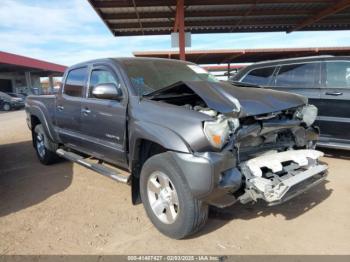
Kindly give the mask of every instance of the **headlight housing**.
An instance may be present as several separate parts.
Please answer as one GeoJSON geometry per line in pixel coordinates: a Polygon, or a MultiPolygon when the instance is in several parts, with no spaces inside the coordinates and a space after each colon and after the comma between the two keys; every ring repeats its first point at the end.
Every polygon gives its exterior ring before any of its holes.
{"type": "Polygon", "coordinates": [[[239,126],[239,120],[237,119],[229,118],[229,119],[221,117],[217,117],[219,118],[215,121],[205,121],[204,124],[204,132],[207,138],[211,145],[215,148],[220,149],[224,146],[228,139],[230,134],[234,132],[239,126]]]}
{"type": "Polygon", "coordinates": [[[315,121],[317,117],[318,113],[318,108],[313,105],[307,105],[297,110],[295,114],[296,118],[297,118],[303,121],[307,126],[311,126],[315,121]]]}

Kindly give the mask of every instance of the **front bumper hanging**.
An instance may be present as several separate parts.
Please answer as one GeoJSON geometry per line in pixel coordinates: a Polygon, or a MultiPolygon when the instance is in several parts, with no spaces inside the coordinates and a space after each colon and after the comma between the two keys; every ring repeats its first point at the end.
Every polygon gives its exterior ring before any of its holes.
{"type": "Polygon", "coordinates": [[[314,150],[291,150],[278,153],[270,153],[248,160],[241,165],[241,170],[246,179],[246,184],[245,193],[238,199],[243,203],[245,203],[259,199],[263,199],[271,205],[282,203],[300,194],[325,179],[327,172],[328,166],[324,164],[320,164],[318,160],[324,153],[314,150]]]}

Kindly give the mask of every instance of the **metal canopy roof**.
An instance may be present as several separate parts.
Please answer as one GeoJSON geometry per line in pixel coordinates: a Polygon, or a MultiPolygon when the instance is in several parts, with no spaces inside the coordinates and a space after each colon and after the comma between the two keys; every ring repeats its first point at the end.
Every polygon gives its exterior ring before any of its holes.
{"type": "MultiPolygon", "coordinates": [[[[199,64],[209,64],[232,63],[230,62],[239,63],[248,63],[269,60],[306,56],[327,55],[350,56],[350,46],[348,47],[333,47],[311,48],[291,48],[257,49],[241,49],[219,50],[198,50],[186,51],[186,60],[199,64]]],[[[133,52],[134,56],[139,57],[155,57],[162,58],[179,59],[179,55],[177,51],[143,51],[141,52],[133,52]]]]}
{"type": "MultiPolygon", "coordinates": [[[[350,29],[350,0],[229,0],[185,0],[185,31],[196,33],[216,33],[239,32],[268,32],[281,31],[290,32],[298,30],[345,30],[350,29]]],[[[95,10],[100,16],[112,33],[116,36],[149,35],[170,34],[174,29],[177,0],[88,0],[95,10]]]]}
{"type": "Polygon", "coordinates": [[[57,75],[58,76],[63,74],[66,68],[65,66],[60,65],[48,62],[27,57],[0,51],[0,72],[22,72],[29,71],[37,74],[41,76],[53,76],[57,75]]]}

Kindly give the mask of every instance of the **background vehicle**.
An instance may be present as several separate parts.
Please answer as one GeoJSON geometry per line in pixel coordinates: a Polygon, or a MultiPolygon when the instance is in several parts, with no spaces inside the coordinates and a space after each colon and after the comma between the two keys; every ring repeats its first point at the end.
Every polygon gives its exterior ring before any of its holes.
{"type": "Polygon", "coordinates": [[[8,111],[9,111],[12,109],[19,109],[24,108],[24,99],[15,95],[11,93],[9,94],[1,92],[0,93],[0,100],[2,101],[1,106],[1,110],[8,111]]]}
{"type": "Polygon", "coordinates": [[[20,98],[24,101],[26,97],[26,96],[20,93],[5,93],[11,96],[12,97],[20,98]]]}
{"type": "Polygon", "coordinates": [[[142,201],[151,222],[165,235],[175,238],[183,238],[197,231],[205,224],[208,214],[208,205],[226,207],[238,201],[245,203],[262,199],[271,205],[279,204],[292,198],[323,180],[326,176],[327,166],[317,161],[322,153],[313,149],[318,137],[318,129],[313,126],[318,111],[314,106],[306,104],[306,98],[298,95],[268,90],[234,87],[229,83],[220,82],[206,71],[195,64],[178,61],[162,59],[119,58],[92,61],[73,66],[66,71],[61,89],[57,95],[27,97],[27,123],[32,132],[33,144],[39,159],[43,164],[51,164],[57,160],[57,154],[119,182],[131,183],[133,204],[142,201]],[[131,173],[127,177],[105,163],[127,170],[131,173]]]}
{"type": "Polygon", "coordinates": [[[316,124],[320,127],[321,135],[318,145],[335,148],[350,149],[350,118],[350,57],[317,56],[319,57],[310,57],[271,61],[262,62],[254,64],[243,69],[235,76],[234,81],[257,85],[265,88],[269,88],[281,91],[287,91],[303,95],[309,98],[309,102],[317,106],[319,113],[316,124]]]}

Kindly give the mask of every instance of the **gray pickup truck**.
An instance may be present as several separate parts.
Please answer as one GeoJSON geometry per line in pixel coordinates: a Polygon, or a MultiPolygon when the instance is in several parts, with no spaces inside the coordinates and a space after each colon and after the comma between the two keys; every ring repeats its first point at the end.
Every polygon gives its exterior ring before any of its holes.
{"type": "Polygon", "coordinates": [[[327,166],[318,160],[323,154],[314,148],[320,132],[313,124],[317,115],[317,108],[308,104],[307,98],[298,95],[276,91],[235,86],[227,82],[221,82],[197,65],[173,60],[134,58],[120,58],[89,61],[70,67],[64,74],[62,87],[57,95],[29,96],[26,102],[27,122],[32,133],[33,145],[42,164],[51,164],[63,157],[117,181],[131,185],[133,204],[143,203],[147,214],[157,229],[167,236],[178,239],[183,238],[199,230],[207,221],[209,205],[224,208],[237,202],[246,203],[260,200],[272,205],[283,203],[322,181],[327,175],[327,166]],[[120,169],[130,171],[128,176],[120,174],[120,169]]]}

